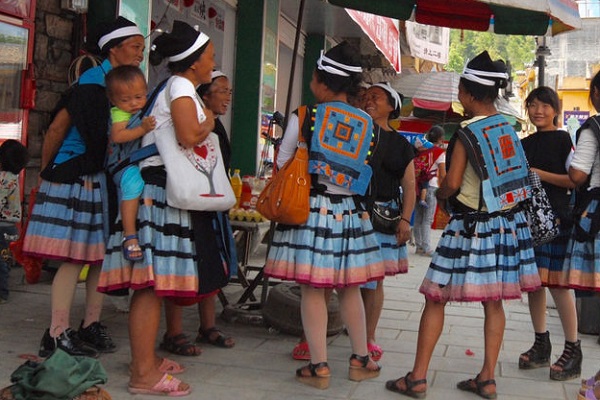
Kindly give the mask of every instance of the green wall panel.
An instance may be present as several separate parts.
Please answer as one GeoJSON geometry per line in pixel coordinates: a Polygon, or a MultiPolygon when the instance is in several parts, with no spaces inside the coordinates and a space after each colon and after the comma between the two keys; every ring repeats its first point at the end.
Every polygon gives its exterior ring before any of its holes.
{"type": "Polygon", "coordinates": [[[238,2],[237,19],[236,64],[234,86],[233,113],[231,133],[232,151],[232,168],[239,168],[243,174],[255,175],[256,171],[256,163],[258,140],[260,92],[260,80],[262,64],[261,55],[263,33],[262,32],[263,20],[264,0],[244,0],[238,2]]]}

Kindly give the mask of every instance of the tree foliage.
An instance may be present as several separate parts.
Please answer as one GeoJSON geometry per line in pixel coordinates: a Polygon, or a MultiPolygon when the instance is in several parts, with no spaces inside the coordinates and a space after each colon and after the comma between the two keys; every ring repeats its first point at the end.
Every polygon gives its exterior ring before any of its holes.
{"type": "Polygon", "coordinates": [[[480,53],[485,50],[489,52],[492,59],[501,59],[505,61],[510,61],[513,73],[518,70],[524,69],[525,64],[532,63],[535,59],[535,50],[536,46],[534,36],[501,35],[488,32],[480,32],[452,29],[450,36],[449,62],[444,68],[450,71],[461,72],[464,66],[466,61],[473,58],[480,53]]]}

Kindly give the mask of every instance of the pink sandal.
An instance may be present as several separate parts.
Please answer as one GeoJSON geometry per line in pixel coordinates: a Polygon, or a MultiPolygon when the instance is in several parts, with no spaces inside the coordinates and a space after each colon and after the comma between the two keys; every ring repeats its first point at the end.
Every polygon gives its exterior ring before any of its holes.
{"type": "Polygon", "coordinates": [[[374,343],[367,343],[367,346],[369,354],[372,360],[376,362],[380,360],[383,354],[383,352],[382,348],[378,345],[374,343]]]}
{"type": "Polygon", "coordinates": [[[310,352],[308,344],[306,341],[301,341],[296,344],[293,350],[292,355],[293,359],[298,360],[306,360],[310,361],[311,357],[310,356],[310,352]]]}
{"type": "Polygon", "coordinates": [[[182,381],[168,374],[164,374],[160,381],[151,388],[139,388],[128,386],[128,390],[130,394],[144,394],[161,396],[174,397],[180,397],[189,395],[191,392],[191,387],[186,390],[179,390],[179,386],[182,382],[182,381]]]}
{"type": "Polygon", "coordinates": [[[158,369],[160,372],[173,375],[182,373],[185,371],[185,367],[184,367],[180,364],[174,361],[167,358],[163,358],[161,363],[158,369]]]}

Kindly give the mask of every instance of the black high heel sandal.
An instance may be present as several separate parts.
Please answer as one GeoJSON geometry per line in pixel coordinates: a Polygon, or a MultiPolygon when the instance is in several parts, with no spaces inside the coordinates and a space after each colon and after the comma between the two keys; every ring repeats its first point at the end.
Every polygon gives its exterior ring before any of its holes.
{"type": "Polygon", "coordinates": [[[531,369],[549,366],[552,348],[548,331],[541,333],[535,333],[535,341],[532,347],[526,352],[521,354],[519,360],[519,369],[531,369]],[[522,358],[526,356],[526,359],[522,358]]]}
{"type": "Polygon", "coordinates": [[[561,367],[561,371],[550,369],[550,379],[560,381],[570,380],[579,377],[581,374],[582,354],[580,340],[573,342],[565,341],[565,346],[562,355],[554,365],[561,367]]]}

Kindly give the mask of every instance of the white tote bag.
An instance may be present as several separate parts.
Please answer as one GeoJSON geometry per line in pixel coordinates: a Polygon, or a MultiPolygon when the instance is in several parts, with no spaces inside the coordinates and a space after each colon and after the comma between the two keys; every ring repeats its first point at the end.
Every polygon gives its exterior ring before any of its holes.
{"type": "MultiPolygon", "coordinates": [[[[169,120],[154,131],[157,147],[165,166],[167,178],[166,185],[166,194],[168,206],[185,210],[210,211],[226,211],[235,205],[236,199],[224,167],[218,136],[214,133],[210,133],[204,141],[191,148],[186,148],[179,144],[176,138],[172,120],[169,120]]],[[[168,105],[170,105],[170,95],[171,79],[164,90],[168,105]]],[[[201,99],[197,96],[198,101],[203,105],[201,99]]]]}

